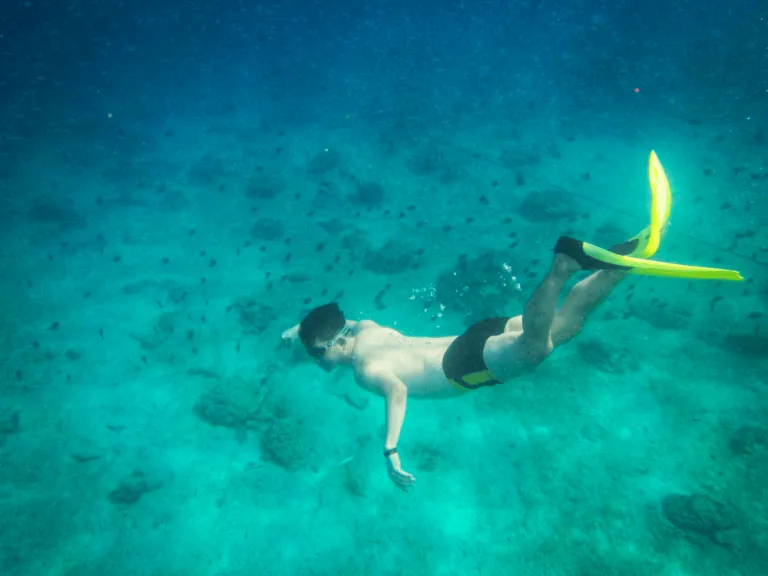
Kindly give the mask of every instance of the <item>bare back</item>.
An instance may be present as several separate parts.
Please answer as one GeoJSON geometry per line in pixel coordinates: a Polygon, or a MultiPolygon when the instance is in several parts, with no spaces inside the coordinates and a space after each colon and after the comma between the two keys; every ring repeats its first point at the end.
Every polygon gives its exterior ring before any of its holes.
{"type": "Polygon", "coordinates": [[[409,397],[436,398],[454,397],[463,394],[462,390],[447,380],[442,368],[442,360],[445,352],[456,336],[432,338],[407,337],[393,329],[379,326],[374,324],[362,330],[356,336],[353,357],[353,364],[357,383],[365,389],[373,389],[366,382],[366,371],[372,367],[382,367],[400,379],[406,386],[409,397]]]}

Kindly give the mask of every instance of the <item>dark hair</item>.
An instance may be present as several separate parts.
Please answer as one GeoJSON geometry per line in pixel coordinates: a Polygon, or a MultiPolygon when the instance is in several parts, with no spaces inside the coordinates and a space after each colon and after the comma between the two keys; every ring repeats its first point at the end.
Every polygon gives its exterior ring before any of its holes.
{"type": "Polygon", "coordinates": [[[346,321],[343,313],[336,303],[330,303],[318,307],[312,310],[301,322],[299,328],[299,335],[302,343],[306,348],[310,348],[319,340],[330,340],[336,336],[346,325],[346,321]]]}

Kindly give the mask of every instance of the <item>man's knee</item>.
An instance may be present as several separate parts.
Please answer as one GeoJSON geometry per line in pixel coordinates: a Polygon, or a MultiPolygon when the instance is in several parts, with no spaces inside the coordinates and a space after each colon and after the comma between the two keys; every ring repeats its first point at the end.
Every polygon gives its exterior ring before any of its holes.
{"type": "Polygon", "coordinates": [[[529,366],[536,366],[545,360],[551,353],[554,347],[553,342],[550,340],[546,342],[520,342],[520,345],[518,349],[518,355],[521,362],[529,366]]]}
{"type": "Polygon", "coordinates": [[[552,332],[552,339],[556,347],[569,341],[579,334],[584,325],[585,319],[583,316],[575,317],[571,315],[566,316],[557,315],[553,323],[552,332]]]}

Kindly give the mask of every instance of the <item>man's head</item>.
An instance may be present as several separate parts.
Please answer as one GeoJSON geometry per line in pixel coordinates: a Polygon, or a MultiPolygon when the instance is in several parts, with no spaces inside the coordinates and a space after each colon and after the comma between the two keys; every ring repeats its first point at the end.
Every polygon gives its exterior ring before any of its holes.
{"type": "Polygon", "coordinates": [[[344,336],[347,330],[345,317],[336,303],[329,303],[313,309],[301,322],[299,326],[299,336],[302,343],[309,354],[323,369],[330,370],[344,355],[344,348],[347,342],[344,336]]]}

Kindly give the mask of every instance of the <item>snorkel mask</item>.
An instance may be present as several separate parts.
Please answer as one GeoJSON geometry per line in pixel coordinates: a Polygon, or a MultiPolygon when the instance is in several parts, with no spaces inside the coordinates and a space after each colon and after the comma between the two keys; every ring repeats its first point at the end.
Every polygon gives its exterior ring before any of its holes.
{"type": "Polygon", "coordinates": [[[333,368],[324,361],[324,357],[328,350],[337,344],[339,340],[345,336],[349,331],[349,327],[345,325],[337,335],[324,344],[308,347],[307,351],[310,356],[317,361],[317,363],[327,371],[333,368]]]}

